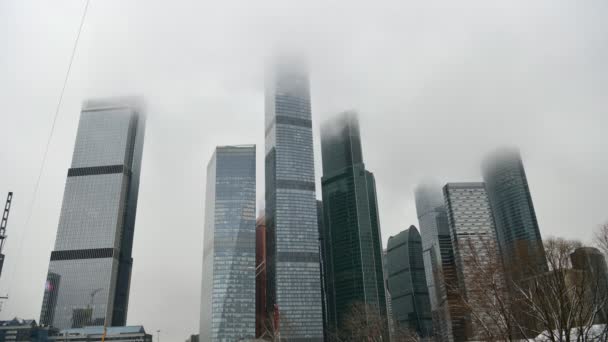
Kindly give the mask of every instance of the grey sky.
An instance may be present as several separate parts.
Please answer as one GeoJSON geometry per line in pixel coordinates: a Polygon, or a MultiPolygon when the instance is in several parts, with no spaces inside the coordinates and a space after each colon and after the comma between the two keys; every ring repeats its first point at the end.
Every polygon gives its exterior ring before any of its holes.
{"type": "Polygon", "coordinates": [[[0,0],[0,85],[2,144],[0,155],[0,202],[9,190],[16,192],[8,229],[7,261],[0,283],[0,294],[11,295],[0,313],[0,319],[16,316],[38,319],[50,252],[54,242],[66,175],[70,163],[82,100],[92,97],[138,94],[145,96],[149,109],[135,238],[129,324],[143,324],[150,331],[161,330],[162,341],[181,341],[198,329],[202,249],[205,167],[216,145],[254,143],[258,145],[258,198],[263,200],[263,63],[276,47],[285,45],[305,51],[310,63],[317,166],[317,179],[321,177],[318,127],[325,118],[349,108],[359,110],[365,166],[376,175],[383,240],[417,222],[412,190],[418,181],[434,177],[442,182],[480,180],[480,162],[485,153],[502,144],[518,145],[521,149],[543,237],[554,235],[589,240],[595,227],[608,219],[608,140],[603,134],[608,126],[607,100],[608,88],[608,3],[604,0],[573,1],[553,0],[492,2],[487,0],[433,1],[284,1],[154,1],[92,0],[35,202],[33,189],[85,1],[50,1],[0,0]],[[32,216],[28,226],[24,225],[31,206],[32,216]]]}

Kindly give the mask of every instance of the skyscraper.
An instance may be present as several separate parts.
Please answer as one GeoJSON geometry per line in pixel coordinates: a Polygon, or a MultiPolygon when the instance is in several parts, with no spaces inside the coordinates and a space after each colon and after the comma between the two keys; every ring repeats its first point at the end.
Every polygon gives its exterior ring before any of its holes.
{"type": "Polygon", "coordinates": [[[590,298],[591,302],[595,303],[599,308],[595,322],[597,324],[604,323],[608,323],[608,268],[604,254],[596,248],[592,247],[578,247],[570,256],[573,269],[585,272],[583,278],[589,287],[590,298]]]}
{"type": "Polygon", "coordinates": [[[464,338],[464,317],[462,311],[457,303],[458,295],[449,289],[457,287],[457,278],[451,236],[442,192],[440,185],[425,184],[417,187],[415,191],[416,206],[422,240],[423,256],[426,280],[430,299],[434,333],[438,341],[452,341],[464,338]]]}
{"type": "Polygon", "coordinates": [[[549,271],[545,256],[540,232],[525,172],[519,151],[515,149],[501,149],[488,156],[484,161],[482,169],[488,196],[495,220],[497,237],[509,283],[549,271]]]}
{"type": "MultiPolygon", "coordinates": [[[[346,112],[323,124],[321,131],[323,166],[322,188],[325,223],[323,240],[328,252],[326,258],[327,267],[328,315],[329,324],[332,330],[343,331],[353,304],[363,304],[364,309],[374,311],[365,314],[370,325],[375,323],[374,317],[379,315],[387,322],[386,294],[384,284],[382,253],[375,184],[373,174],[366,170],[363,162],[358,120],[355,112],[346,112]]],[[[383,332],[384,340],[388,339],[388,326],[386,323],[383,332]]]]}
{"type": "Polygon", "coordinates": [[[326,281],[327,273],[326,275],[327,259],[327,253],[325,249],[326,245],[324,243],[323,236],[325,235],[324,231],[323,204],[321,200],[317,200],[317,220],[318,224],[319,236],[320,264],[321,274],[321,285],[323,322],[324,338],[327,342],[328,338],[328,313],[327,294],[326,281]]]}
{"type": "Polygon", "coordinates": [[[267,282],[266,259],[266,229],[265,218],[262,214],[256,221],[256,337],[261,337],[266,333],[266,329],[269,328],[268,311],[266,306],[267,282]]]}
{"type": "Polygon", "coordinates": [[[422,256],[422,241],[419,233],[414,225],[409,228],[389,238],[387,248],[388,285],[391,295],[393,316],[397,330],[406,329],[417,332],[421,336],[430,336],[433,332],[430,302],[422,256]]]}
{"type": "Polygon", "coordinates": [[[200,339],[205,342],[222,341],[238,341],[244,339],[254,339],[256,331],[256,283],[255,279],[256,261],[256,231],[255,208],[256,198],[255,191],[256,185],[255,160],[256,150],[254,145],[217,147],[207,167],[207,175],[203,256],[203,268],[200,325],[200,339]]]}
{"type": "Polygon", "coordinates": [[[125,324],[126,320],[132,261],[131,254],[137,204],[145,122],[141,102],[133,97],[86,101],[82,109],[71,166],[68,172],[54,250],[51,254],[44,298],[41,313],[41,324],[54,326],[60,329],[93,325],[121,326],[125,324]]]}
{"type": "MultiPolygon", "coordinates": [[[[467,300],[467,307],[473,314],[467,313],[465,329],[467,340],[486,340],[499,332],[495,316],[490,316],[485,303],[487,297],[480,291],[491,291],[490,287],[485,289],[478,285],[486,280],[481,278],[486,274],[486,268],[495,267],[501,264],[496,261],[500,258],[496,239],[494,220],[485,189],[484,183],[448,183],[444,188],[444,194],[458,280],[458,285],[462,294],[467,300]]],[[[505,283],[502,268],[491,273],[498,285],[498,289],[504,290],[505,283]]]]}
{"type": "Polygon", "coordinates": [[[387,313],[389,328],[389,332],[391,336],[391,341],[396,330],[395,329],[392,308],[392,301],[390,292],[388,288],[388,280],[387,257],[387,251],[385,248],[383,251],[383,264],[384,280],[385,288],[387,303],[387,313]]]}
{"type": "Polygon", "coordinates": [[[267,235],[268,307],[274,310],[279,322],[281,338],[290,341],[323,341],[323,326],[319,250],[319,240],[315,187],[312,125],[309,83],[307,70],[300,61],[288,58],[279,61],[271,71],[267,80],[265,104],[266,129],[265,133],[266,143],[266,213],[267,235]]]}

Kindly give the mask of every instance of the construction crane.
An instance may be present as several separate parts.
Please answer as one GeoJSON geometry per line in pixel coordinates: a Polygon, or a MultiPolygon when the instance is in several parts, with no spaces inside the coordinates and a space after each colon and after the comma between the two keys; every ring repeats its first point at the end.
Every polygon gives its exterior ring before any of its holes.
{"type": "Polygon", "coordinates": [[[6,228],[10,210],[13,193],[9,191],[7,198],[5,206],[4,211],[0,225],[0,275],[1,275],[5,257],[3,253],[4,246],[7,235],[6,234],[6,228]]]}
{"type": "MultiPolygon", "coordinates": [[[[10,211],[11,204],[13,193],[9,191],[7,198],[4,210],[0,224],[0,275],[1,275],[5,258],[3,252],[5,241],[7,237],[6,232],[6,228],[10,211]]],[[[8,295],[4,296],[0,296],[0,300],[8,299],[8,295]]],[[[2,306],[3,302],[0,301],[0,311],[2,310],[2,306]]]]}

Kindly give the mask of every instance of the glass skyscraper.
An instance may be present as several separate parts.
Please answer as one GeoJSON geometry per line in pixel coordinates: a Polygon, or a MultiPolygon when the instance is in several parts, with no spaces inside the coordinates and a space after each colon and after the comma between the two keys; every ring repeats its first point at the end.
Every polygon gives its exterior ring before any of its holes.
{"type": "Polygon", "coordinates": [[[269,323],[267,315],[268,311],[266,306],[267,302],[266,298],[267,292],[266,288],[267,284],[266,257],[266,230],[265,219],[263,215],[262,215],[256,219],[256,337],[262,337],[266,332],[269,323]]]}
{"type": "Polygon", "coordinates": [[[408,329],[417,333],[421,336],[431,336],[433,329],[430,302],[422,256],[422,241],[419,233],[414,225],[409,228],[389,238],[387,246],[387,256],[388,284],[391,295],[393,318],[395,322],[397,332],[401,329],[408,329]]]}
{"type": "Polygon", "coordinates": [[[496,151],[485,159],[482,169],[488,196],[495,220],[498,241],[507,275],[513,282],[548,271],[542,240],[522,160],[518,150],[505,148],[496,151]]]}
{"type": "Polygon", "coordinates": [[[462,311],[457,304],[458,296],[447,288],[457,286],[456,270],[448,220],[441,187],[433,184],[424,184],[417,187],[415,191],[415,199],[422,240],[423,256],[426,280],[430,299],[434,333],[437,341],[452,341],[464,337],[464,319],[462,311]]]}
{"type": "MultiPolygon", "coordinates": [[[[473,182],[465,183],[449,183],[443,188],[447,211],[459,287],[461,292],[467,298],[468,310],[474,311],[475,317],[467,313],[465,329],[467,340],[486,340],[489,332],[498,333],[497,322],[494,316],[488,315],[484,301],[487,297],[478,292],[479,287],[476,283],[484,280],[479,277],[484,275],[484,267],[496,267],[499,256],[494,221],[485,189],[484,183],[473,182]]],[[[499,287],[504,289],[505,284],[502,267],[499,271],[492,273],[499,287]]]]}
{"type": "Polygon", "coordinates": [[[254,145],[217,147],[207,167],[207,178],[205,208],[205,219],[203,253],[203,267],[200,324],[200,339],[205,342],[224,341],[238,341],[255,338],[256,328],[256,283],[255,279],[256,261],[256,233],[255,202],[256,175],[255,162],[256,151],[254,145]]]}
{"type": "Polygon", "coordinates": [[[51,254],[40,319],[41,324],[53,326],[60,329],[97,325],[122,326],[126,321],[132,262],[131,254],[137,204],[145,122],[140,101],[134,98],[103,99],[85,102],[82,109],[71,166],[68,172],[54,250],[51,254]]]}
{"type": "Polygon", "coordinates": [[[385,341],[389,336],[383,266],[381,238],[377,204],[375,183],[373,174],[366,170],[363,162],[358,120],[355,112],[345,112],[321,126],[321,139],[323,163],[322,189],[323,193],[324,231],[323,238],[325,255],[326,287],[328,310],[328,319],[331,330],[342,332],[353,304],[365,304],[361,307],[374,312],[365,312],[369,325],[377,323],[377,315],[381,316],[385,325],[382,332],[385,341]]]}
{"type": "Polygon", "coordinates": [[[598,312],[594,323],[598,324],[603,323],[608,323],[608,304],[605,303],[608,301],[608,266],[604,254],[596,248],[592,247],[579,247],[570,255],[572,268],[581,272],[585,272],[585,276],[590,290],[590,296],[592,300],[598,308],[598,312]]]}
{"type": "Polygon", "coordinates": [[[288,341],[323,341],[323,324],[319,251],[319,239],[314,169],[313,142],[309,82],[307,70],[302,62],[296,59],[286,58],[278,61],[266,79],[265,112],[266,219],[267,231],[268,308],[277,314],[281,338],[288,341]]]}

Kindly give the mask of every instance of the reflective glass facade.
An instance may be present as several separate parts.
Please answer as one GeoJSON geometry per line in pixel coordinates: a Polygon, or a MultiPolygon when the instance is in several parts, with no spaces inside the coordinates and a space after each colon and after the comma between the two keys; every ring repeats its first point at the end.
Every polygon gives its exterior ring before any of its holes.
{"type": "Polygon", "coordinates": [[[40,319],[41,324],[50,325],[62,329],[105,324],[109,326],[125,325],[126,320],[132,261],[131,257],[145,122],[141,105],[137,99],[119,98],[115,99],[88,101],[83,107],[79,124],[71,167],[68,173],[54,250],[51,255],[40,319]]]}
{"type": "MultiPolygon", "coordinates": [[[[323,240],[325,253],[326,287],[329,325],[331,330],[340,332],[344,330],[345,323],[349,320],[352,304],[364,303],[363,309],[370,309],[381,314],[387,324],[383,328],[383,339],[387,340],[389,336],[383,266],[380,227],[378,217],[375,182],[372,174],[366,170],[362,160],[359,125],[356,113],[346,112],[323,124],[321,130],[321,138],[323,161],[323,175],[322,180],[324,224],[323,240]]],[[[365,314],[373,320],[370,324],[374,324],[378,321],[369,313],[365,314]]]]}
{"type": "MultiPolygon", "coordinates": [[[[469,289],[478,289],[474,282],[478,281],[479,271],[478,267],[489,266],[491,262],[499,258],[494,221],[485,189],[484,183],[448,183],[443,190],[447,209],[459,287],[466,297],[473,311],[477,313],[476,318],[466,317],[466,328],[467,340],[483,340],[487,331],[497,331],[496,324],[492,317],[487,316],[484,307],[475,307],[475,305],[482,305],[486,297],[469,289]]],[[[496,273],[498,283],[505,284],[502,271],[496,273]]]]}
{"type": "Polygon", "coordinates": [[[268,310],[279,310],[279,321],[281,338],[288,341],[323,341],[323,325],[319,255],[319,237],[316,206],[311,109],[308,74],[300,60],[285,59],[278,62],[269,74],[266,83],[265,112],[266,166],[266,216],[267,234],[268,310]]]}
{"type": "Polygon", "coordinates": [[[495,217],[497,237],[507,274],[511,279],[515,281],[549,271],[545,256],[539,228],[525,172],[519,151],[515,149],[503,149],[495,152],[486,159],[483,164],[483,176],[492,210],[495,217]]]}
{"type": "Polygon", "coordinates": [[[453,341],[464,336],[464,317],[456,304],[457,296],[447,290],[446,284],[453,284],[457,282],[453,251],[447,216],[441,186],[432,184],[425,184],[417,187],[415,191],[415,199],[422,240],[423,256],[426,280],[430,299],[434,333],[438,341],[453,341]]]}
{"type": "Polygon", "coordinates": [[[387,251],[385,248],[383,251],[383,262],[384,280],[386,296],[388,321],[391,340],[395,331],[395,325],[393,317],[392,308],[392,301],[390,292],[388,288],[388,271],[386,261],[387,263],[387,251]]]}
{"type": "Polygon", "coordinates": [[[422,256],[422,242],[421,237],[415,226],[409,228],[396,235],[389,238],[387,246],[387,256],[388,284],[391,297],[393,318],[397,327],[408,329],[415,331],[421,336],[431,336],[433,329],[430,302],[422,256]]]}
{"type": "Polygon", "coordinates": [[[263,215],[257,218],[256,223],[256,337],[262,337],[262,335],[266,333],[266,328],[269,323],[267,315],[268,311],[266,306],[267,302],[266,298],[267,292],[266,249],[266,229],[265,218],[263,215]]]}
{"type": "Polygon", "coordinates": [[[203,267],[200,322],[200,339],[205,342],[220,341],[237,341],[254,338],[256,329],[256,284],[255,280],[256,258],[256,246],[255,191],[256,182],[255,163],[255,146],[218,146],[207,167],[207,176],[203,257],[203,267]]]}

